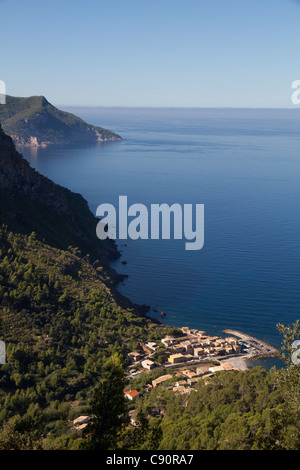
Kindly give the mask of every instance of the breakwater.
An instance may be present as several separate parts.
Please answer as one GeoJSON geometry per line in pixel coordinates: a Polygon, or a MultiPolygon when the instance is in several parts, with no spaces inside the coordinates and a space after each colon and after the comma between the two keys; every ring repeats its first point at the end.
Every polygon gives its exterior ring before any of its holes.
{"type": "Polygon", "coordinates": [[[250,346],[252,350],[248,357],[249,360],[253,360],[258,359],[270,357],[277,357],[280,355],[280,351],[274,347],[267,343],[261,340],[237,330],[225,329],[222,333],[229,334],[235,336],[239,338],[250,346]]]}

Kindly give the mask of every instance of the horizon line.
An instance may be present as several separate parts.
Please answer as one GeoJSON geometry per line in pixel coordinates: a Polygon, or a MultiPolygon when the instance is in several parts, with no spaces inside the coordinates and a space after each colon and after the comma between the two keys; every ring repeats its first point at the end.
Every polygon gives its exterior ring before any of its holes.
{"type": "Polygon", "coordinates": [[[295,110],[300,109],[300,106],[295,105],[291,104],[290,107],[282,106],[218,106],[162,106],[140,105],[133,106],[131,105],[104,105],[98,104],[94,105],[90,104],[57,104],[51,100],[51,103],[44,95],[17,96],[6,93],[5,96],[12,98],[25,98],[42,97],[48,101],[49,103],[58,108],[63,107],[89,108],[94,109],[104,108],[115,109],[161,109],[168,110],[172,109],[179,110],[198,110],[196,109],[207,110],[295,110]]]}
{"type": "Polygon", "coordinates": [[[95,108],[93,109],[102,108],[106,108],[115,109],[113,108],[122,109],[183,109],[187,110],[204,109],[211,109],[226,110],[230,109],[237,110],[295,110],[300,110],[300,107],[293,106],[289,107],[260,107],[256,106],[254,107],[244,106],[240,107],[230,106],[184,106],[149,106],[145,105],[141,106],[119,105],[96,105],[62,104],[55,104],[56,107],[60,107],[64,106],[66,107],[89,108],[95,108]]]}

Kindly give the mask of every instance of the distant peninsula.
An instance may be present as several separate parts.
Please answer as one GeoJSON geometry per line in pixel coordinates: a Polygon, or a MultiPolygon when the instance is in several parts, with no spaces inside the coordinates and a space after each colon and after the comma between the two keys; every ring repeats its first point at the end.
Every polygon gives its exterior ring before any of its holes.
{"type": "Polygon", "coordinates": [[[2,127],[6,134],[10,135],[16,145],[39,147],[43,147],[53,144],[67,144],[88,143],[110,141],[119,141],[124,140],[119,135],[109,130],[96,126],[87,123],[78,117],[70,113],[62,111],[53,106],[44,96],[34,96],[25,98],[19,97],[6,96],[6,104],[0,106],[0,122],[2,127]]]}

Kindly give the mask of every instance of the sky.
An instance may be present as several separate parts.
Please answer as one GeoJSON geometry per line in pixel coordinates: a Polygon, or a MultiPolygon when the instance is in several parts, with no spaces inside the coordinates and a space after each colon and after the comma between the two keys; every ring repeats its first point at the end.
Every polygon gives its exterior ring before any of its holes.
{"type": "Polygon", "coordinates": [[[53,0],[49,1],[33,0],[0,0],[0,32],[1,46],[0,77],[6,84],[6,93],[15,96],[44,95],[53,105],[107,106],[197,107],[296,107],[291,103],[292,82],[300,79],[300,0],[150,0],[53,0]]]}

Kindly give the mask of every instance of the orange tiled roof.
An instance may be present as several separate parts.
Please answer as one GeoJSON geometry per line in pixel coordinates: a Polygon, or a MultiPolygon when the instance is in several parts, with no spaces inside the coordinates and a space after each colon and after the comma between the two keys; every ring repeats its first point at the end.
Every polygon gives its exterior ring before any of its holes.
{"type": "Polygon", "coordinates": [[[123,393],[126,395],[128,395],[132,397],[133,398],[137,396],[139,396],[139,392],[136,390],[130,390],[132,391],[127,391],[123,393]]]}

